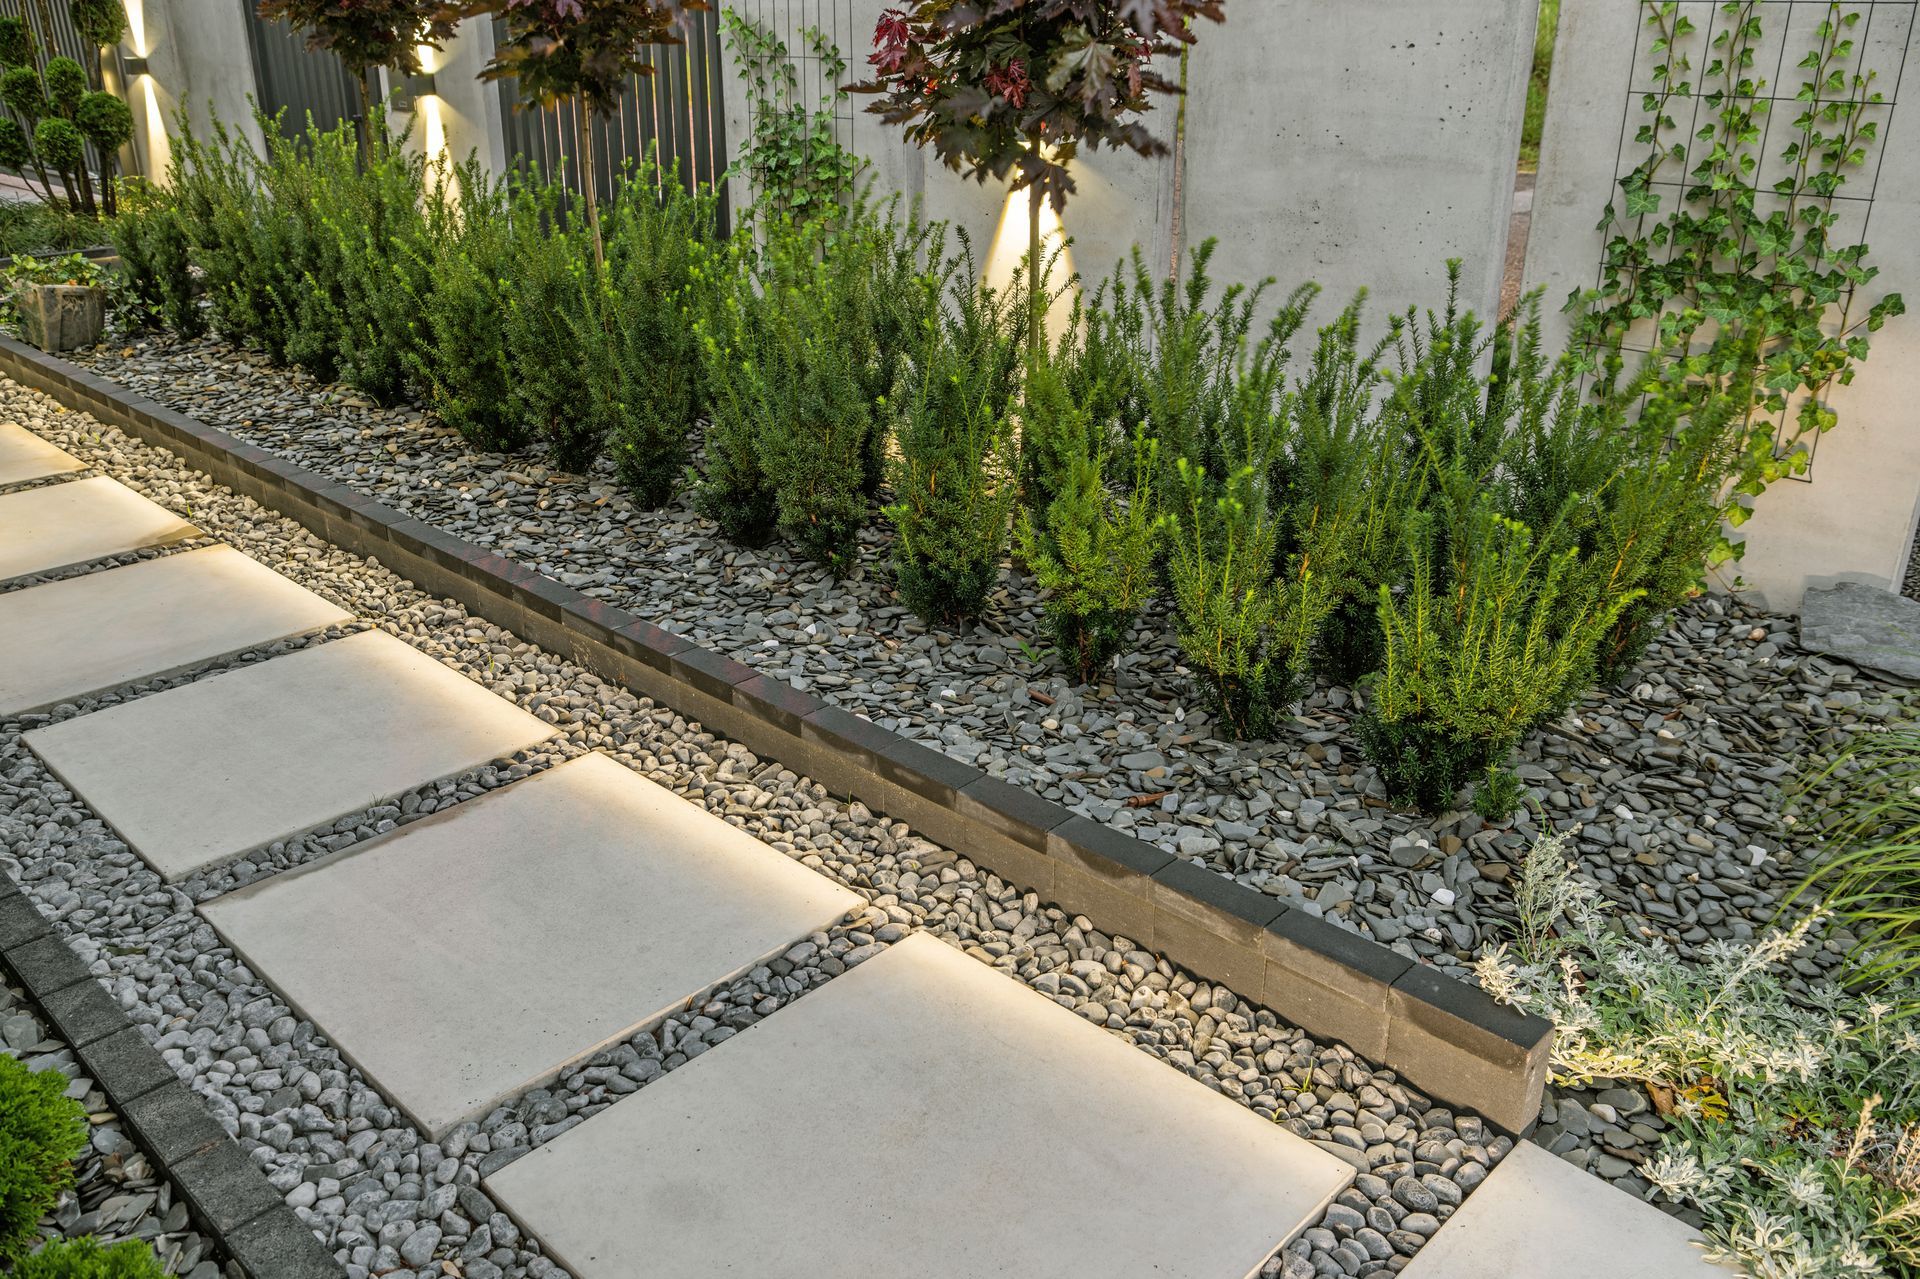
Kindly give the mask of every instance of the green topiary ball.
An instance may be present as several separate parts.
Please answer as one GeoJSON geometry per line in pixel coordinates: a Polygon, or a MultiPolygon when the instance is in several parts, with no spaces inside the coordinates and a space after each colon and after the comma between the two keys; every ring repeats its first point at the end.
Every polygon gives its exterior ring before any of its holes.
{"type": "Polygon", "coordinates": [[[78,62],[69,57],[56,57],[48,61],[43,73],[48,97],[64,115],[72,116],[88,89],[87,74],[78,62]]]}
{"type": "Polygon", "coordinates": [[[23,170],[30,164],[32,156],[31,145],[24,131],[17,122],[10,119],[0,119],[0,166],[17,171],[23,170]]]}
{"type": "Polygon", "coordinates": [[[38,73],[30,66],[13,66],[0,77],[0,101],[30,123],[47,113],[48,107],[43,86],[38,73]]]}
{"type": "Polygon", "coordinates": [[[12,16],[0,17],[0,66],[27,68],[33,59],[36,41],[24,18],[12,16]]]}
{"type": "Polygon", "coordinates": [[[11,1272],[12,1279],[165,1279],[166,1275],[151,1246],[139,1240],[127,1240],[110,1247],[104,1247],[92,1236],[56,1242],[18,1262],[11,1272]]]}
{"type": "Polygon", "coordinates": [[[122,0],[71,0],[70,11],[75,28],[90,45],[100,47],[117,45],[127,32],[128,20],[122,0]]]}
{"type": "Polygon", "coordinates": [[[76,171],[84,162],[84,140],[78,128],[71,121],[55,117],[40,120],[36,127],[34,137],[34,148],[41,160],[52,168],[64,172],[76,171]]]}
{"type": "Polygon", "coordinates": [[[131,111],[127,104],[109,92],[98,91],[85,94],[76,110],[74,120],[81,133],[102,152],[109,153],[116,151],[131,139],[133,128],[131,111]]]}
{"type": "Polygon", "coordinates": [[[36,1236],[38,1221],[56,1205],[60,1194],[72,1184],[74,1162],[87,1143],[86,1115],[80,1103],[64,1096],[69,1081],[59,1070],[32,1071],[14,1057],[0,1055],[0,1262],[12,1262],[24,1255],[36,1236]]]}

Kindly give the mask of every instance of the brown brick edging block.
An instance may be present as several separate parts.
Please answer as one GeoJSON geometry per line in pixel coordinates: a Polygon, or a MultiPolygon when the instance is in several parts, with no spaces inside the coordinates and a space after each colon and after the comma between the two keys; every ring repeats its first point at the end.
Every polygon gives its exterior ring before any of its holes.
{"type": "Polygon", "coordinates": [[[107,1096],[132,1135],[189,1205],[198,1226],[254,1279],[343,1279],[347,1272],[268,1184],[266,1177],[216,1121],[62,939],[49,929],[32,902],[6,873],[0,871],[0,964],[21,984],[85,1071],[107,1096]]]}
{"type": "Polygon", "coordinates": [[[1341,1041],[1425,1092],[1517,1135],[1536,1119],[1551,1042],[1549,1023],[1498,1005],[1479,991],[1363,937],[1071,811],[518,564],[51,356],[0,335],[0,372],[177,454],[190,465],[351,552],[376,559],[426,592],[443,596],[539,645],[910,826],[1008,881],[1266,1006],[1316,1036],[1341,1041]]]}

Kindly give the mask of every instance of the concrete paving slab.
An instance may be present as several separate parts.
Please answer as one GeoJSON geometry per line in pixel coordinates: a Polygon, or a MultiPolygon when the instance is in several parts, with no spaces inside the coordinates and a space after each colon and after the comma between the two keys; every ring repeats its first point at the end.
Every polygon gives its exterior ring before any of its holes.
{"type": "Polygon", "coordinates": [[[487,1178],[488,1189],[580,1279],[757,1275],[790,1279],[836,1279],[862,1268],[925,1279],[978,1279],[982,1276],[1151,1275],[1166,1279],[1224,1279],[1256,1273],[1268,1256],[1313,1220],[1354,1174],[1346,1164],[928,935],[917,933],[487,1178]]]}
{"type": "Polygon", "coordinates": [[[394,637],[369,631],[29,732],[24,739],[54,772],[164,878],[177,880],[423,784],[516,752],[553,735],[553,728],[394,637]]]}
{"type": "Polygon", "coordinates": [[[1402,1279],[1537,1279],[1548,1274],[1558,1279],[1715,1279],[1740,1273],[1737,1267],[1715,1265],[1704,1260],[1697,1230],[1527,1141],[1521,1141],[1417,1254],[1402,1279]]]}
{"type": "Polygon", "coordinates": [[[153,678],[283,638],[349,621],[351,615],[233,548],[217,545],[49,583],[0,596],[0,716],[29,712],[138,680],[153,678]]]}
{"type": "Polygon", "coordinates": [[[356,847],[214,900],[201,910],[254,969],[327,1034],[381,1090],[435,1137],[539,1083],[837,921],[861,901],[856,895],[606,756],[593,753],[356,847]]]}
{"type": "Polygon", "coordinates": [[[0,423],[0,487],[85,469],[86,464],[63,450],[26,430],[14,422],[0,423]]]}
{"type": "Polygon", "coordinates": [[[94,477],[0,495],[0,582],[35,573],[49,572],[145,547],[164,545],[198,535],[196,527],[110,478],[94,477]]]}

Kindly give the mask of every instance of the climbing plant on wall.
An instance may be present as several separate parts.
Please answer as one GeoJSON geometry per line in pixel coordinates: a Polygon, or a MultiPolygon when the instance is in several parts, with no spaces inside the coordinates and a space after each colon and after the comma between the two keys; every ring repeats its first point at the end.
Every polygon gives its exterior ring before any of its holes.
{"type": "MultiPolygon", "coordinates": [[[[1849,382],[1868,353],[1868,335],[1905,309],[1898,292],[1863,305],[1857,296],[1878,274],[1848,209],[1865,209],[1867,190],[1849,186],[1868,173],[1886,113],[1878,75],[1859,47],[1862,10],[1829,2],[1789,85],[1770,84],[1759,54],[1774,7],[1757,0],[1721,3],[1705,33],[1676,0],[1643,0],[1651,70],[1627,170],[1599,225],[1607,237],[1598,287],[1569,296],[1576,336],[1591,353],[1603,392],[1619,385],[1631,346],[1647,346],[1679,364],[1682,377],[1667,382],[1701,396],[1731,393],[1744,399],[1745,411],[1732,416],[1726,518],[1735,527],[1748,516],[1747,501],[1778,479],[1805,472],[1811,439],[1836,424],[1828,391],[1849,382]]],[[[1723,537],[1716,559],[1737,555],[1739,547],[1723,537]]]]}

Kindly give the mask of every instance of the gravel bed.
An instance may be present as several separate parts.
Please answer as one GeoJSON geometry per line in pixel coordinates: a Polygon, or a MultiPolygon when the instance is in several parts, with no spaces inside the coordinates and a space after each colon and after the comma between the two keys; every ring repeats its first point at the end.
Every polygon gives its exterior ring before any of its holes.
{"type": "Polygon", "coordinates": [[[137,1238],[151,1244],[167,1273],[189,1279],[243,1279],[243,1272],[226,1257],[216,1242],[193,1231],[186,1201],[135,1145],[108,1099],[23,990],[9,983],[0,983],[0,1052],[21,1060],[33,1070],[59,1069],[70,1081],[66,1096],[80,1100],[88,1115],[89,1142],[76,1164],[75,1185],[40,1224],[43,1240],[93,1236],[106,1245],[137,1238]]]}
{"type": "MultiPolygon", "coordinates": [[[[830,798],[822,788],[401,581],[377,564],[328,546],[294,524],[187,471],[169,455],[0,381],[0,420],[15,419],[312,589],[561,728],[550,745],[340,820],[331,827],[181,885],[165,885],[22,746],[21,731],[120,700],[113,694],[0,724],[0,860],[282,1194],[354,1274],[445,1276],[448,1262],[469,1279],[563,1274],[478,1188],[480,1178],[918,928],[930,932],[1350,1162],[1363,1174],[1317,1224],[1266,1265],[1267,1276],[1393,1274],[1512,1146],[1472,1116],[1449,1111],[1338,1045],[1325,1045],[1120,937],[1106,936],[863,807],[830,798]],[[322,1036],[273,994],[192,910],[195,902],[595,748],[859,892],[867,902],[847,919],[657,1026],[434,1144],[410,1125],[322,1036]]],[[[150,692],[288,650],[291,641],[126,692],[150,692]]]]}
{"type": "MultiPolygon", "coordinates": [[[[478,455],[416,407],[385,409],[218,341],[150,337],[80,356],[93,370],[181,410],[986,770],[1458,975],[1512,914],[1506,881],[1541,828],[1572,829],[1579,864],[1641,932],[1667,937],[1684,955],[1713,938],[1742,938],[1767,925],[1800,875],[1801,850],[1775,817],[1777,784],[1838,734],[1906,715],[1906,692],[1843,664],[1797,651],[1791,618],[1718,597],[1688,605],[1626,686],[1598,693],[1524,746],[1517,768],[1529,790],[1527,813],[1494,826],[1467,812],[1429,819],[1389,808],[1351,733],[1352,693],[1323,685],[1302,701],[1294,729],[1276,741],[1239,744],[1215,738],[1162,615],[1149,616],[1135,634],[1138,644],[1098,687],[1074,687],[1044,659],[1037,589],[1013,568],[1003,573],[986,620],[963,635],[932,632],[901,606],[890,581],[885,530],[866,531],[858,569],[840,583],[779,547],[754,552],[729,545],[682,501],[660,513],[635,510],[604,468],[584,477],[556,473],[534,456],[478,455]]],[[[1803,976],[1827,970],[1853,940],[1842,932],[1795,961],[1803,976]]]]}

